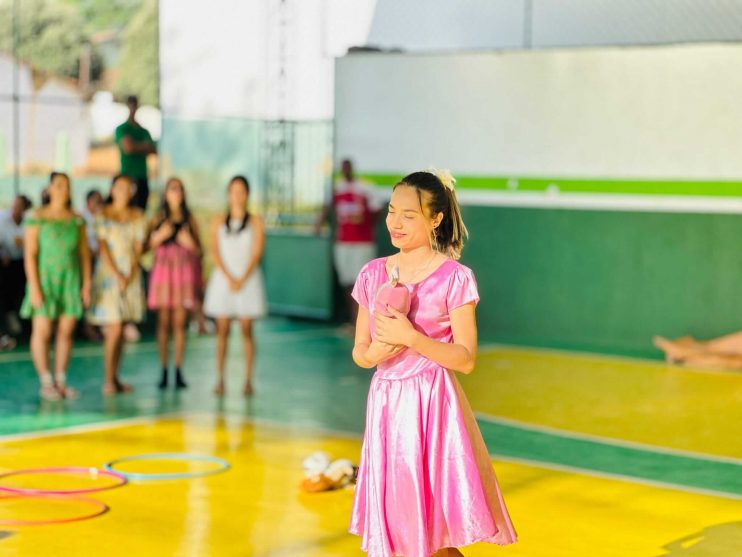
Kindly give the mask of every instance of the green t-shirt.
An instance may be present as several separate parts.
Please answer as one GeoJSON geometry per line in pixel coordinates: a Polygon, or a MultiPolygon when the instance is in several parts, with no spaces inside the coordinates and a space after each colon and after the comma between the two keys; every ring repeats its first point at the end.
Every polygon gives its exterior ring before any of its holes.
{"type": "Polygon", "coordinates": [[[120,152],[121,169],[121,173],[136,179],[147,177],[146,155],[142,154],[125,154],[121,148],[121,140],[126,136],[130,137],[134,142],[149,142],[154,143],[148,130],[138,124],[133,124],[127,120],[127,121],[117,127],[115,131],[115,140],[120,152]]]}

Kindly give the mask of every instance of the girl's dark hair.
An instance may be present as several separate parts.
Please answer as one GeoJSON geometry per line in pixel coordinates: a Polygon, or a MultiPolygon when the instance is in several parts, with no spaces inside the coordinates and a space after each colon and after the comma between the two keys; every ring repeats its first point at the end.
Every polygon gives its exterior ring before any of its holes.
{"type": "MultiPolygon", "coordinates": [[[[237,182],[242,184],[249,196],[250,188],[249,183],[246,177],[242,175],[235,175],[228,183],[228,188],[231,188],[232,183],[237,182]]],[[[241,232],[246,228],[250,217],[249,212],[247,210],[239,227],[235,232],[239,234],[241,232]]],[[[232,232],[230,225],[230,209],[228,208],[226,212],[225,222],[226,230],[228,234],[232,232]]]]}
{"type": "Polygon", "coordinates": [[[191,214],[187,204],[185,188],[183,182],[180,178],[173,176],[168,179],[166,183],[165,190],[162,195],[161,199],[161,203],[159,211],[160,219],[160,224],[167,220],[169,220],[171,216],[171,212],[168,204],[166,198],[167,189],[172,182],[176,181],[180,184],[182,193],[182,199],[180,209],[184,223],[190,223],[191,214]]]}
{"type": "MultiPolygon", "coordinates": [[[[133,178],[127,175],[123,174],[117,174],[112,178],[108,196],[104,200],[104,204],[109,205],[113,203],[112,191],[114,184],[120,179],[125,179],[129,181],[130,185],[135,186],[135,182],[133,178]]],[[[131,196],[128,206],[132,206],[134,201],[134,195],[131,196]]],[[[87,199],[89,199],[93,193],[92,191],[88,193],[87,199]]]]}
{"type": "Polygon", "coordinates": [[[464,244],[464,240],[468,237],[468,232],[462,219],[461,212],[453,186],[453,176],[442,174],[442,178],[430,171],[419,171],[408,175],[393,187],[408,186],[416,189],[423,215],[427,213],[429,217],[435,217],[438,213],[442,213],[443,217],[438,227],[433,230],[433,248],[456,260],[460,258],[464,244]],[[423,191],[428,194],[424,200],[423,191]]]}

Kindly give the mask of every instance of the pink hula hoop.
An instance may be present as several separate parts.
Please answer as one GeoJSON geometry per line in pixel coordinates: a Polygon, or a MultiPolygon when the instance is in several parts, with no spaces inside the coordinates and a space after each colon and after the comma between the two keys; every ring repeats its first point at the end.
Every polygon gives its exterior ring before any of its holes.
{"type": "Polygon", "coordinates": [[[53,490],[41,489],[8,487],[0,485],[0,492],[5,492],[20,495],[58,495],[62,496],[94,493],[111,489],[122,486],[128,482],[127,478],[117,472],[95,468],[77,467],[50,467],[46,468],[38,468],[17,470],[0,474],[0,481],[11,476],[41,474],[85,474],[106,477],[116,479],[117,483],[110,485],[95,487],[77,489],[61,490],[53,490]]]}
{"type": "Polygon", "coordinates": [[[24,520],[16,520],[0,519],[0,526],[42,526],[77,522],[97,517],[104,514],[109,511],[109,507],[105,504],[94,499],[79,497],[48,494],[36,494],[32,495],[12,494],[10,495],[0,496],[0,505],[4,499],[31,499],[52,500],[69,502],[84,503],[94,508],[93,511],[87,514],[58,519],[24,520]]]}

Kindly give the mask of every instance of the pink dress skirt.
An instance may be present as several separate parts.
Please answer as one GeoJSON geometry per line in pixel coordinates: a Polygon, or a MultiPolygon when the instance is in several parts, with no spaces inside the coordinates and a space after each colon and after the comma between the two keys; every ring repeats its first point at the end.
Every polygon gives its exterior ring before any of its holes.
{"type": "Polygon", "coordinates": [[[202,283],[201,268],[199,260],[191,251],[174,242],[170,242],[157,247],[155,254],[155,261],[149,275],[149,286],[147,303],[150,310],[183,308],[192,310],[196,307],[199,295],[203,287],[202,283]]]}

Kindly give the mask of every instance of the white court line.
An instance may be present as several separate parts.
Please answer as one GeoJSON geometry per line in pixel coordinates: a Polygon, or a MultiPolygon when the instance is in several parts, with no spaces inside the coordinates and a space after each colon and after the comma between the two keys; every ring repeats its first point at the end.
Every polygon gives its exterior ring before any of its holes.
{"type": "Polygon", "coordinates": [[[640,484],[667,489],[723,498],[737,500],[742,500],[742,495],[733,493],[694,487],[681,484],[677,484],[648,479],[639,477],[611,473],[535,460],[508,456],[499,455],[495,453],[491,455],[495,460],[571,473],[596,477],[604,479],[624,481],[628,483],[640,484]]]}
{"type": "Polygon", "coordinates": [[[185,415],[183,411],[175,411],[161,414],[155,414],[128,418],[114,419],[87,424],[81,424],[21,433],[0,434],[0,444],[6,442],[29,440],[60,436],[81,434],[136,425],[150,424],[165,419],[169,419],[185,415]]]}
{"type": "Polygon", "coordinates": [[[742,459],[672,448],[630,441],[590,434],[571,431],[553,427],[533,424],[512,419],[495,416],[479,412],[475,412],[476,417],[481,420],[505,425],[525,430],[532,431],[558,437],[586,441],[624,448],[632,449],[655,453],[688,458],[696,460],[724,463],[742,466],[742,459]]]}

